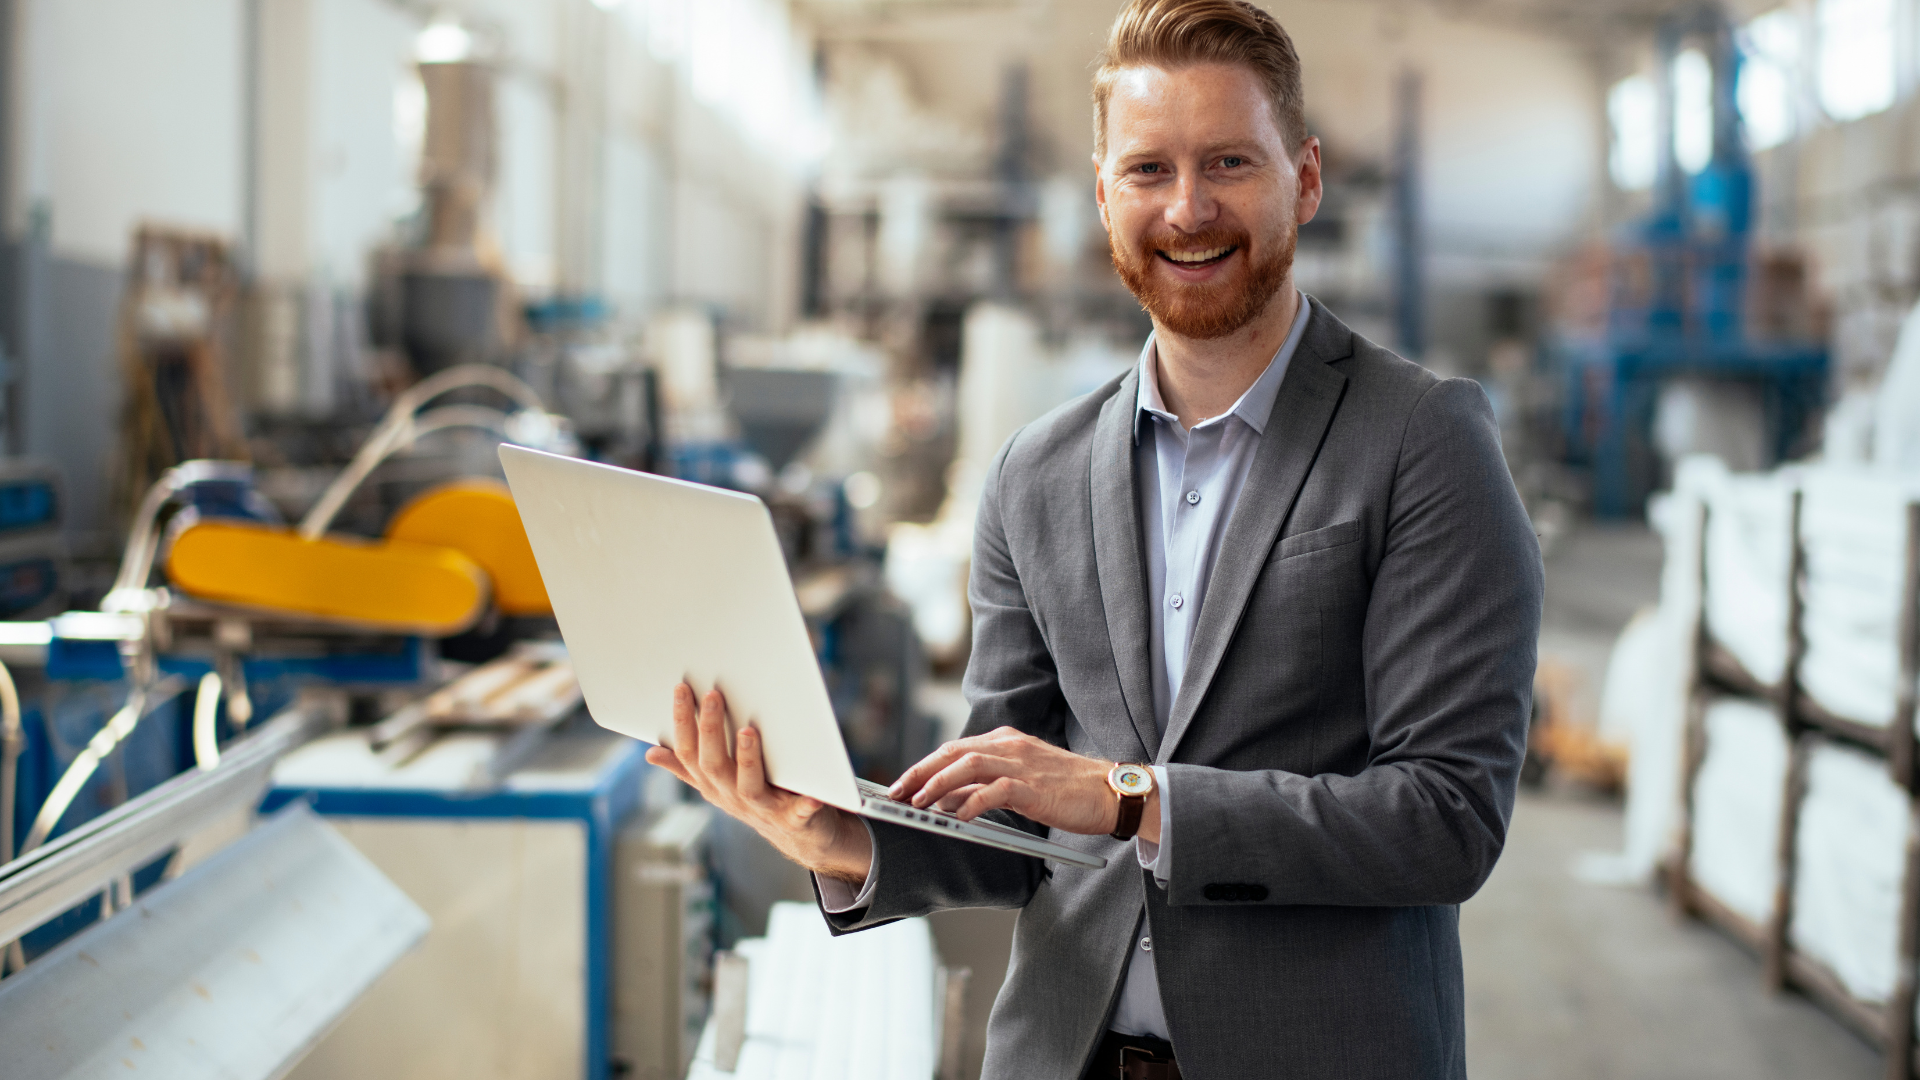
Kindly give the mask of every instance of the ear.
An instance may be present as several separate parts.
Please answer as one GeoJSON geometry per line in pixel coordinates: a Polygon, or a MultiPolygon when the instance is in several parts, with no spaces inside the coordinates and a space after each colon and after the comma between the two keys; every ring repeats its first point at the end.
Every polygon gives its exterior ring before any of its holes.
{"type": "Polygon", "coordinates": [[[1111,228],[1108,217],[1108,211],[1104,183],[1104,175],[1101,158],[1095,154],[1092,159],[1095,171],[1095,200],[1101,222],[1104,230],[1110,232],[1111,228]]]}
{"type": "Polygon", "coordinates": [[[1303,225],[1313,219],[1324,195],[1321,161],[1321,151],[1319,138],[1309,136],[1304,142],[1296,166],[1297,191],[1296,208],[1296,223],[1303,225]]]}

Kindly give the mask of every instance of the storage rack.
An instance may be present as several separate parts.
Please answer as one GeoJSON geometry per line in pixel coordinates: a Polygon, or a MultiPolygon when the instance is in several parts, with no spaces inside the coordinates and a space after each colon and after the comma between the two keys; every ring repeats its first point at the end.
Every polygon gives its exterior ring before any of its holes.
{"type": "Polygon", "coordinates": [[[1770,685],[1750,674],[1732,653],[1713,639],[1707,620],[1709,504],[1702,505],[1698,522],[1700,610],[1695,632],[1695,661],[1689,685],[1682,767],[1681,828],[1677,846],[1664,870],[1671,898],[1678,912],[1710,922],[1759,953],[1764,983],[1770,990],[1798,989],[1886,1052],[1888,1080],[1920,1078],[1920,1047],[1916,1047],[1915,1011],[1920,989],[1920,773],[1916,772],[1916,683],[1920,678],[1920,501],[1905,506],[1904,564],[1898,621],[1898,682],[1894,714],[1884,730],[1834,715],[1814,701],[1802,685],[1805,554],[1801,492],[1794,491],[1791,502],[1786,661],[1779,682],[1770,685]],[[1885,1004],[1877,1004],[1856,998],[1827,964],[1794,948],[1789,933],[1799,860],[1796,846],[1801,809],[1806,798],[1808,764],[1816,748],[1829,743],[1863,749],[1884,759],[1892,778],[1905,794],[1908,824],[1902,877],[1894,990],[1885,1004]],[[1789,745],[1771,917],[1764,926],[1734,911],[1691,879],[1695,784],[1707,750],[1705,716],[1708,700],[1720,693],[1768,702],[1781,724],[1789,745]]]}

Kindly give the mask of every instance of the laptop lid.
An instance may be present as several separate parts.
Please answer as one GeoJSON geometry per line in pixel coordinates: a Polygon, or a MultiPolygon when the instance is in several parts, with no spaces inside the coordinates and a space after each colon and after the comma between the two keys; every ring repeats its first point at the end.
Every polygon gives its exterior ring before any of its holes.
{"type": "Polygon", "coordinates": [[[717,684],[727,697],[734,729],[749,723],[760,729],[769,779],[778,786],[857,813],[859,793],[766,504],[753,496],[504,444],[499,455],[591,715],[601,726],[650,743],[672,745],[672,690],[684,679],[701,695],[717,684]]]}

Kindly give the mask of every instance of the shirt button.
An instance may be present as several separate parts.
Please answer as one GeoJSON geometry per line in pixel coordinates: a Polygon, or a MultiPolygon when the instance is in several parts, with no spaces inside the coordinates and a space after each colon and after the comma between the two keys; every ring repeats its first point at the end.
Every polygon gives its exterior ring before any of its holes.
{"type": "Polygon", "coordinates": [[[1186,500],[1189,505],[1197,505],[1201,500],[1201,494],[1196,490],[1190,490],[1186,495],[1186,500]]]}
{"type": "Polygon", "coordinates": [[[1140,947],[1142,951],[1152,952],[1152,944],[1150,936],[1143,936],[1140,940],[1140,947]]]}
{"type": "Polygon", "coordinates": [[[1176,594],[1171,597],[1170,602],[1171,606],[1177,610],[1181,609],[1184,603],[1183,596],[1176,594]]]}

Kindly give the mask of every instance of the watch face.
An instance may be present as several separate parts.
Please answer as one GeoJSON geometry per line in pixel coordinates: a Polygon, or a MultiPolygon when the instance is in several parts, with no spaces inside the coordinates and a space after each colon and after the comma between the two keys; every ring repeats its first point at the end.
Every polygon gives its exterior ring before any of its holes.
{"type": "Polygon", "coordinates": [[[1145,796],[1152,788],[1152,775],[1149,769],[1143,766],[1123,764],[1115,767],[1110,773],[1110,783],[1120,794],[1132,796],[1145,796]]]}

